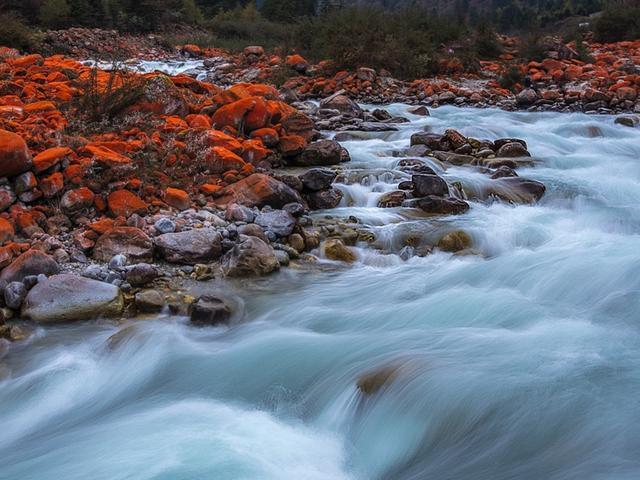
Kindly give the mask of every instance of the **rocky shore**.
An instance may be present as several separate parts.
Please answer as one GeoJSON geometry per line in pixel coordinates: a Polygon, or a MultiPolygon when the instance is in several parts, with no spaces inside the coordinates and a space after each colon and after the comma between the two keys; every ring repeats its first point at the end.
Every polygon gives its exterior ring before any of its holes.
{"type": "MultiPolygon", "coordinates": [[[[253,47],[237,58],[226,57],[235,67],[225,67],[227,88],[218,87],[198,71],[172,76],[98,70],[63,56],[22,55],[9,48],[0,49],[0,337],[13,341],[25,339],[32,325],[109,317],[119,319],[163,310],[188,315],[196,325],[225,323],[234,312],[226,299],[210,296],[193,298],[179,287],[185,281],[266,275],[293,262],[314,262],[319,257],[349,264],[358,258],[352,246],[376,242],[356,220],[313,220],[310,211],[335,208],[344,195],[332,185],[343,174],[349,155],[339,142],[361,138],[367,132],[393,131],[409,120],[380,109],[365,110],[352,99],[420,103],[408,112],[412,115],[429,115],[428,105],[451,103],[511,107],[547,108],[560,102],[523,101],[527,90],[500,104],[494,87],[484,98],[480,90],[467,94],[459,88],[451,98],[452,86],[431,93],[434,83],[405,83],[401,94],[381,75],[367,68],[328,83],[300,55],[286,58],[287,65],[302,74],[288,81],[280,91],[268,84],[241,82],[253,68],[253,80],[264,76],[266,64],[279,66],[279,59],[268,58],[260,47],[253,47]],[[319,105],[303,99],[322,95],[319,105]],[[280,167],[296,167],[296,174],[280,167]]],[[[411,207],[425,215],[461,215],[469,209],[468,201],[495,198],[510,202],[535,203],[545,192],[544,184],[517,176],[517,167],[531,163],[526,143],[518,139],[487,140],[467,138],[451,128],[440,133],[419,132],[399,155],[401,170],[412,177],[381,198],[378,207],[411,207]],[[470,167],[486,174],[490,182],[478,192],[447,183],[437,172],[448,165],[470,167]]],[[[635,92],[640,76],[628,74],[611,85],[615,75],[595,78],[604,97],[579,94],[581,108],[595,101],[594,111],[637,110],[635,92]]],[[[468,235],[460,230],[430,243],[408,245],[398,253],[403,258],[427,254],[435,248],[457,253],[472,248],[468,235]]],[[[202,68],[217,72],[219,53],[186,46],[181,51],[193,58],[203,58],[202,68]]],[[[547,82],[548,72],[574,63],[528,65],[540,73],[539,81],[547,82]]],[[[622,123],[635,127],[637,118],[630,114],[622,123]]],[[[583,68],[582,78],[591,78],[591,70],[583,68]]]]}

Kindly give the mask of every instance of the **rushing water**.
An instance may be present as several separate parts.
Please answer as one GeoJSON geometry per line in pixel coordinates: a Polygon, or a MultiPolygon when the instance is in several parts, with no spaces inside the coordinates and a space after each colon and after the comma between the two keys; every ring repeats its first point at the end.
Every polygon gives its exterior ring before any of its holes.
{"type": "MultiPolygon", "coordinates": [[[[285,271],[237,290],[246,306],[243,320],[229,328],[193,329],[181,318],[167,316],[138,323],[112,342],[106,340],[121,327],[105,322],[41,330],[26,347],[13,350],[0,361],[5,377],[0,383],[0,479],[168,479],[307,479],[492,479],[639,479],[640,471],[640,130],[614,125],[612,117],[447,108],[434,109],[430,118],[412,117],[412,123],[371,140],[345,143],[353,158],[348,177],[362,179],[360,183],[340,186],[347,195],[334,215],[356,215],[376,233],[378,250],[360,250],[360,261],[351,268],[285,271]],[[451,126],[477,138],[518,137],[526,139],[537,163],[519,174],[545,182],[549,190],[537,206],[474,202],[466,215],[429,220],[400,209],[378,210],[376,199],[402,179],[391,152],[407,147],[410,134],[429,125],[437,132],[451,126]],[[476,254],[460,256],[437,253],[404,261],[396,254],[407,231],[435,237],[458,227],[472,234],[476,254]],[[390,364],[399,368],[391,382],[369,397],[359,392],[355,384],[360,375],[390,364]]],[[[459,180],[471,190],[487,180],[479,173],[460,167],[442,172],[448,181],[459,180]]],[[[407,107],[392,104],[391,111],[403,114],[407,107]]]]}

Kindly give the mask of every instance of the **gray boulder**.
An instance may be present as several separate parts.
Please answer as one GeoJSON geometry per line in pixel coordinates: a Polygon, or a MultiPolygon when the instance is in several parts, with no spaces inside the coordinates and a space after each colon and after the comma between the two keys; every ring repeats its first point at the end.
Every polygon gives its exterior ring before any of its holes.
{"type": "Polygon", "coordinates": [[[212,228],[207,228],[203,229],[196,229],[175,233],[168,233],[156,237],[155,242],[159,255],[169,263],[187,264],[204,263],[213,261],[220,257],[222,253],[222,237],[219,232],[212,228]]]}
{"type": "Polygon", "coordinates": [[[272,247],[257,237],[247,236],[241,236],[240,243],[236,244],[232,249],[223,256],[222,261],[222,266],[225,274],[231,277],[237,277],[263,275],[270,273],[279,268],[279,263],[272,247]]]}

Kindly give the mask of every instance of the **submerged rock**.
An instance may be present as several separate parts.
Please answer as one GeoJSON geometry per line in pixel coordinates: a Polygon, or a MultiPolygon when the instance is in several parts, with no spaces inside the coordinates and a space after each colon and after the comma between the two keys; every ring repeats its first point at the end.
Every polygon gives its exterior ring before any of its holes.
{"type": "Polygon", "coordinates": [[[451,197],[448,198],[431,195],[417,200],[416,205],[424,211],[431,214],[460,214],[464,213],[469,209],[469,205],[467,202],[451,197]]]}
{"type": "Polygon", "coordinates": [[[357,260],[357,256],[353,250],[345,245],[342,240],[335,238],[326,240],[322,245],[322,250],[326,258],[337,261],[341,261],[349,263],[353,263],[357,260]]]}
{"type": "Polygon", "coordinates": [[[122,313],[124,306],[124,300],[119,288],[110,284],[69,274],[60,274],[51,277],[35,285],[28,294],[24,302],[21,316],[39,323],[55,323],[118,316],[122,313]]]}
{"type": "Polygon", "coordinates": [[[232,316],[232,306],[222,297],[214,295],[204,295],[191,304],[189,308],[189,314],[191,323],[200,326],[214,326],[220,324],[228,324],[232,316]]]}
{"type": "Polygon", "coordinates": [[[439,240],[437,245],[441,250],[454,253],[470,248],[472,245],[472,240],[469,234],[463,231],[459,230],[448,233],[439,240]]]}
{"type": "Polygon", "coordinates": [[[449,194],[449,189],[446,181],[437,175],[423,174],[414,174],[411,180],[414,186],[414,195],[420,197],[432,195],[441,196],[445,196],[449,194]]]}
{"type": "Polygon", "coordinates": [[[357,379],[357,387],[363,394],[368,396],[377,393],[382,388],[394,380],[399,370],[399,366],[386,366],[362,375],[357,379]]]}

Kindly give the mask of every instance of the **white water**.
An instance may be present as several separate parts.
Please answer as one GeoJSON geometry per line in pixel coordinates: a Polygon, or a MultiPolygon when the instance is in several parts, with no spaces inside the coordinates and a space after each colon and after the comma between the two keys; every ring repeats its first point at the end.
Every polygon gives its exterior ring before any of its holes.
{"type": "MultiPolygon", "coordinates": [[[[440,108],[380,140],[345,143],[353,156],[352,169],[391,170],[399,160],[389,152],[407,147],[410,134],[430,124],[436,132],[452,127],[475,137],[524,137],[539,163],[535,168],[521,169],[519,175],[543,181],[549,190],[537,206],[473,202],[468,214],[426,221],[403,209],[376,209],[378,193],[393,189],[399,173],[368,176],[371,187],[341,186],[354,200],[332,213],[357,216],[377,234],[382,253],[361,249],[361,261],[351,268],[328,272],[291,270],[244,286],[240,292],[247,309],[244,321],[230,328],[192,329],[180,318],[168,317],[142,322],[112,349],[106,341],[119,327],[102,323],[46,329],[23,350],[12,351],[3,359],[6,378],[0,382],[0,479],[173,479],[348,479],[423,480],[592,479],[640,479],[640,130],[613,125],[613,118],[581,115],[513,113],[490,110],[440,108]],[[478,255],[460,256],[438,253],[404,262],[396,254],[406,229],[435,237],[457,227],[471,233],[478,255]],[[361,395],[354,384],[360,374],[390,363],[401,367],[394,381],[369,398],[361,395]]],[[[443,175],[469,186],[486,179],[466,168],[449,168],[443,175]]],[[[393,113],[404,113],[405,106],[393,105],[393,113]]]]}

